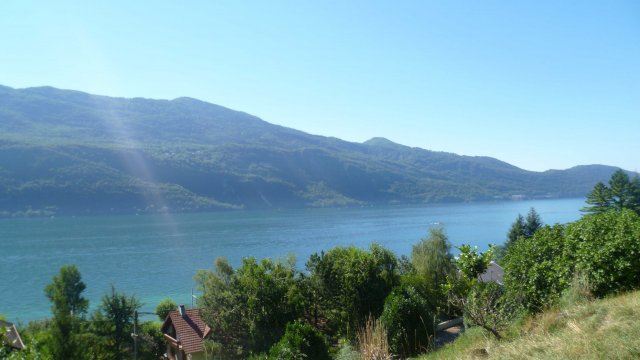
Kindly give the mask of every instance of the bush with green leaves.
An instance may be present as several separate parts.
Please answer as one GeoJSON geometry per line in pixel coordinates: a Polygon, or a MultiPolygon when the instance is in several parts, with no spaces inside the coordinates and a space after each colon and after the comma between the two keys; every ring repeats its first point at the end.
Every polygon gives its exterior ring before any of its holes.
{"type": "Polygon", "coordinates": [[[530,240],[516,242],[510,249],[505,265],[505,273],[504,280],[508,295],[514,302],[521,304],[527,310],[531,312],[538,312],[556,301],[569,284],[573,272],[571,255],[566,252],[566,244],[564,240],[565,225],[555,225],[553,226],[545,226],[538,230],[530,240]]]}
{"type": "Polygon", "coordinates": [[[485,271],[493,258],[493,245],[490,245],[489,250],[484,252],[479,252],[477,247],[471,248],[469,244],[464,244],[456,248],[458,248],[460,252],[458,256],[454,261],[459,270],[469,279],[475,279],[485,271]]]}
{"type": "Polygon", "coordinates": [[[225,358],[244,358],[250,353],[260,353],[268,350],[284,333],[286,324],[301,317],[303,311],[301,305],[298,274],[295,269],[295,259],[291,258],[287,261],[274,261],[270,259],[264,259],[259,262],[253,257],[243,258],[242,265],[235,271],[225,259],[217,259],[215,271],[200,271],[196,276],[196,281],[203,292],[197,303],[202,309],[204,319],[213,331],[213,340],[221,345],[225,358]]]}
{"type": "Polygon", "coordinates": [[[640,288],[640,216],[630,209],[620,211],[614,210],[588,215],[577,221],[566,225],[545,226],[528,241],[515,244],[509,253],[505,267],[505,282],[510,298],[519,300],[529,312],[537,312],[555,303],[572,282],[575,273],[584,275],[594,296],[601,297],[612,293],[640,288]]]}
{"type": "Polygon", "coordinates": [[[466,325],[478,326],[486,330],[497,338],[501,339],[501,332],[506,328],[517,312],[518,304],[510,301],[507,299],[504,286],[492,281],[492,282],[475,281],[472,286],[463,305],[464,311],[464,317],[466,325]]]}
{"type": "Polygon", "coordinates": [[[613,293],[640,288],[640,216],[632,210],[626,209],[621,211],[611,211],[600,214],[587,215],[580,220],[568,225],[565,232],[566,250],[571,256],[576,269],[587,276],[590,289],[595,296],[600,297],[613,293]]]}
{"type": "Polygon", "coordinates": [[[385,298],[399,281],[397,257],[388,250],[376,244],[372,244],[368,251],[353,246],[349,247],[336,247],[324,253],[312,255],[307,264],[307,268],[310,274],[310,279],[319,293],[318,297],[323,315],[329,322],[332,329],[340,335],[353,339],[355,335],[355,331],[365,320],[371,314],[375,317],[379,316],[383,309],[385,298]]]}
{"type": "Polygon", "coordinates": [[[269,359],[278,360],[288,360],[307,359],[326,360],[330,360],[329,349],[325,340],[322,334],[308,323],[301,321],[295,321],[295,322],[287,324],[285,333],[278,343],[277,343],[269,350],[269,359]]]}
{"type": "Polygon", "coordinates": [[[435,290],[431,288],[431,295],[422,280],[405,276],[401,285],[395,288],[386,298],[383,311],[380,320],[387,330],[389,347],[392,353],[404,357],[408,357],[424,351],[429,347],[430,339],[434,332],[434,324],[436,320],[436,309],[433,303],[435,290]]]}

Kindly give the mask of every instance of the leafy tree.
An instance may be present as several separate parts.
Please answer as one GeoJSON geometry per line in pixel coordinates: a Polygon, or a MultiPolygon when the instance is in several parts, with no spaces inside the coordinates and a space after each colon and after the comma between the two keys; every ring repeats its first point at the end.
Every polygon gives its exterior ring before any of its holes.
{"type": "Polygon", "coordinates": [[[198,302],[203,310],[203,317],[213,331],[213,340],[222,346],[221,351],[229,358],[243,357],[250,353],[258,353],[268,350],[284,333],[286,324],[300,317],[302,310],[300,306],[299,281],[295,267],[295,259],[291,258],[286,262],[264,259],[259,262],[254,257],[244,258],[241,267],[235,270],[223,259],[216,260],[215,271],[201,271],[195,278],[203,293],[198,302]]]}
{"type": "Polygon", "coordinates": [[[61,267],[59,275],[53,277],[53,282],[45,287],[45,293],[52,303],[52,312],[62,311],[71,315],[80,316],[84,315],[87,310],[89,302],[81,295],[87,286],[82,282],[80,273],[76,266],[71,265],[61,267]]]}
{"type": "Polygon", "coordinates": [[[140,301],[133,296],[127,296],[126,294],[117,292],[113,286],[110,293],[103,296],[101,303],[93,316],[92,321],[95,333],[102,339],[104,353],[108,359],[121,360],[128,357],[132,354],[132,347],[131,334],[133,330],[134,314],[141,306],[140,301]]]}
{"type": "Polygon", "coordinates": [[[171,311],[177,310],[178,306],[173,300],[169,298],[165,298],[158,304],[155,310],[155,313],[161,321],[164,321],[167,317],[171,311]]]}
{"type": "Polygon", "coordinates": [[[351,338],[355,335],[355,331],[370,314],[377,317],[382,311],[386,297],[399,280],[397,259],[392,253],[378,245],[373,244],[369,252],[355,247],[337,247],[330,250],[326,253],[312,255],[307,263],[307,268],[311,277],[316,278],[316,283],[321,294],[320,298],[323,302],[321,306],[324,312],[324,316],[329,320],[330,326],[340,334],[351,338]]]}
{"type": "Polygon", "coordinates": [[[464,309],[465,322],[468,324],[478,326],[486,330],[498,339],[501,339],[501,333],[510,322],[514,314],[515,303],[508,301],[505,295],[505,290],[503,286],[494,282],[483,282],[475,280],[472,285],[468,294],[466,297],[453,297],[457,307],[464,309]]]}
{"type": "Polygon", "coordinates": [[[80,337],[78,335],[81,324],[81,317],[85,314],[88,307],[88,301],[81,295],[86,286],[82,281],[79,270],[74,265],[68,265],[61,268],[58,275],[54,276],[53,282],[45,287],[45,293],[51,302],[53,315],[47,343],[47,348],[52,357],[58,359],[78,359],[82,358],[82,345],[80,337]]]}
{"type": "Polygon", "coordinates": [[[411,263],[417,274],[425,278],[428,287],[439,289],[446,281],[447,275],[454,271],[453,256],[451,253],[451,246],[445,233],[443,228],[433,228],[429,230],[429,237],[420,241],[419,243],[413,246],[411,256],[411,263]]]}
{"type": "Polygon", "coordinates": [[[462,273],[470,280],[477,279],[479,275],[485,272],[490,263],[493,258],[494,247],[491,245],[488,251],[482,253],[478,251],[477,247],[471,248],[469,244],[464,244],[459,247],[457,247],[460,251],[458,258],[454,259],[455,263],[462,273]]]}

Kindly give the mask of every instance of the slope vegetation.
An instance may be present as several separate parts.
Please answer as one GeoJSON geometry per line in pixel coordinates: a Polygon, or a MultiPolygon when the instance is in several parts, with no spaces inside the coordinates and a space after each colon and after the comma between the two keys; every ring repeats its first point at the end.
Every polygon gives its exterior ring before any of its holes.
{"type": "Polygon", "coordinates": [[[636,291],[616,297],[551,309],[521,324],[514,326],[509,337],[505,340],[499,341],[488,337],[477,328],[472,328],[452,343],[439,350],[420,358],[424,360],[437,359],[635,359],[640,358],[640,292],[636,291]]]}
{"type": "Polygon", "coordinates": [[[373,204],[478,201],[519,197],[571,197],[585,195],[596,182],[606,180],[615,169],[607,166],[583,166],[563,171],[529,172],[493,158],[464,156],[403,146],[382,138],[375,138],[360,144],[314,135],[268,123],[254,116],[190,98],[163,100],[113,98],[48,87],[17,89],[0,86],[0,209],[4,215],[32,213],[91,213],[159,211],[188,211],[230,208],[313,206],[340,206],[373,204]]]}

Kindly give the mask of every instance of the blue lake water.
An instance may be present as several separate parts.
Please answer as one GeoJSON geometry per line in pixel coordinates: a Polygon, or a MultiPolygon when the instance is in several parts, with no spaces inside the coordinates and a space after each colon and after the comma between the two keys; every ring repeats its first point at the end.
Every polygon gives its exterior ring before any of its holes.
{"type": "Polygon", "coordinates": [[[291,253],[295,255],[301,269],[310,254],[339,245],[354,245],[365,248],[375,241],[401,255],[409,255],[413,245],[426,235],[429,227],[439,224],[444,227],[453,246],[469,243],[485,250],[490,243],[499,244],[504,242],[508,228],[519,212],[524,215],[533,206],[548,224],[574,221],[581,216],[579,209],[584,206],[584,199],[559,199],[465,204],[369,207],[365,208],[277,210],[161,215],[0,219],[0,312],[11,321],[26,321],[50,316],[50,305],[43,290],[63,264],[77,264],[87,288],[84,294],[94,306],[113,284],[117,290],[137,296],[144,304],[143,311],[152,311],[161,299],[169,296],[180,303],[190,304],[193,276],[197,269],[210,269],[216,257],[224,256],[235,266],[246,256],[279,258],[291,253]]]}

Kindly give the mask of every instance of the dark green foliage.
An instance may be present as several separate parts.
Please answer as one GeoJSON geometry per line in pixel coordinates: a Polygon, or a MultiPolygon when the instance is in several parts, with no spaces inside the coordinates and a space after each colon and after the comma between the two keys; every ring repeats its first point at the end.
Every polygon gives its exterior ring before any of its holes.
{"type": "Polygon", "coordinates": [[[519,213],[516,219],[509,229],[507,236],[507,241],[505,245],[506,248],[510,247],[510,245],[514,243],[521,238],[525,237],[526,223],[524,217],[519,213]]]}
{"type": "Polygon", "coordinates": [[[532,207],[529,211],[526,218],[526,222],[525,224],[523,237],[527,238],[532,237],[539,228],[542,227],[543,223],[539,214],[534,210],[536,209],[532,207]]]}
{"type": "Polygon", "coordinates": [[[381,315],[380,320],[387,330],[389,346],[393,354],[400,355],[404,358],[423,352],[428,348],[433,334],[436,318],[436,308],[434,304],[440,293],[434,289],[429,293],[425,283],[421,281],[417,281],[407,277],[400,286],[396,287],[386,298],[383,311],[381,315]]]}
{"type": "Polygon", "coordinates": [[[81,316],[85,314],[87,310],[89,302],[81,295],[87,286],[82,282],[80,273],[76,266],[75,265],[63,266],[60,270],[59,275],[54,276],[52,283],[46,286],[45,291],[46,295],[52,303],[52,313],[62,312],[71,314],[75,316],[81,316]]]}
{"type": "Polygon", "coordinates": [[[622,170],[618,169],[610,178],[608,187],[601,182],[597,183],[587,197],[586,202],[589,206],[582,209],[583,212],[592,213],[603,213],[609,210],[615,210],[630,209],[640,214],[640,179],[637,175],[631,180],[628,174],[622,170]]]}
{"type": "Polygon", "coordinates": [[[542,227],[543,223],[540,216],[533,207],[532,207],[527,214],[526,219],[520,213],[509,229],[507,235],[507,239],[504,245],[496,247],[494,255],[496,261],[504,266],[504,258],[508,253],[510,248],[518,241],[522,239],[528,239],[532,237],[538,229],[542,227]]]}
{"type": "Polygon", "coordinates": [[[94,333],[98,336],[101,342],[100,349],[106,359],[121,360],[132,356],[133,350],[131,334],[133,332],[134,314],[142,305],[134,296],[127,296],[126,294],[117,292],[112,286],[110,293],[103,296],[101,302],[93,316],[92,323],[94,333]]]}
{"type": "Polygon", "coordinates": [[[169,298],[165,298],[158,304],[155,310],[155,313],[158,317],[160,321],[164,321],[170,312],[178,309],[178,305],[171,299],[169,298]]]}
{"type": "Polygon", "coordinates": [[[161,323],[150,321],[141,324],[139,328],[138,357],[139,360],[156,360],[160,358],[160,356],[166,352],[166,342],[164,339],[161,329],[161,323]]]}
{"type": "Polygon", "coordinates": [[[611,202],[612,198],[610,189],[602,182],[598,182],[594,187],[591,193],[589,193],[585,202],[591,205],[580,210],[584,212],[595,213],[603,213],[609,210],[612,206],[611,202]]]}
{"type": "Polygon", "coordinates": [[[278,360],[294,360],[303,359],[326,360],[330,360],[329,350],[323,335],[317,330],[307,323],[301,321],[297,321],[292,323],[287,324],[285,333],[281,339],[270,350],[269,355],[269,359],[278,360]]]}
{"type": "Polygon", "coordinates": [[[268,350],[284,333],[286,324],[300,317],[302,311],[297,278],[293,258],[286,262],[275,262],[267,258],[258,262],[252,257],[244,259],[241,267],[234,271],[224,259],[217,259],[215,271],[202,271],[195,277],[203,293],[199,300],[199,305],[203,310],[203,317],[213,331],[213,340],[222,345],[224,353],[229,357],[241,357],[251,352],[258,353],[268,350]]]}
{"type": "Polygon", "coordinates": [[[82,316],[85,314],[88,307],[88,300],[81,296],[86,286],[82,281],[80,273],[76,266],[62,266],[58,275],[54,276],[52,283],[46,286],[45,293],[52,304],[52,312],[53,316],[49,330],[49,335],[46,340],[46,347],[50,355],[56,359],[78,359],[82,358],[83,343],[79,335],[82,322],[82,316]]]}
{"type": "Polygon", "coordinates": [[[387,250],[374,243],[369,252],[355,247],[337,247],[330,250],[326,253],[314,254],[307,263],[307,268],[316,282],[321,295],[323,315],[329,320],[330,326],[340,334],[349,337],[355,336],[355,331],[366,319],[370,314],[376,317],[381,314],[386,297],[399,280],[397,272],[397,258],[387,250]]]}
{"type": "Polygon", "coordinates": [[[611,175],[613,168],[601,166],[576,167],[565,171],[528,172],[492,158],[462,156],[407,147],[380,138],[359,144],[313,135],[267,123],[253,116],[192,99],[182,98],[173,100],[117,99],[49,88],[14,89],[0,86],[0,216],[41,216],[57,214],[86,214],[123,212],[196,211],[218,209],[300,206],[341,206],[368,203],[402,203],[453,202],[507,198],[516,193],[532,197],[585,195],[597,181],[603,181],[611,175]]]}

